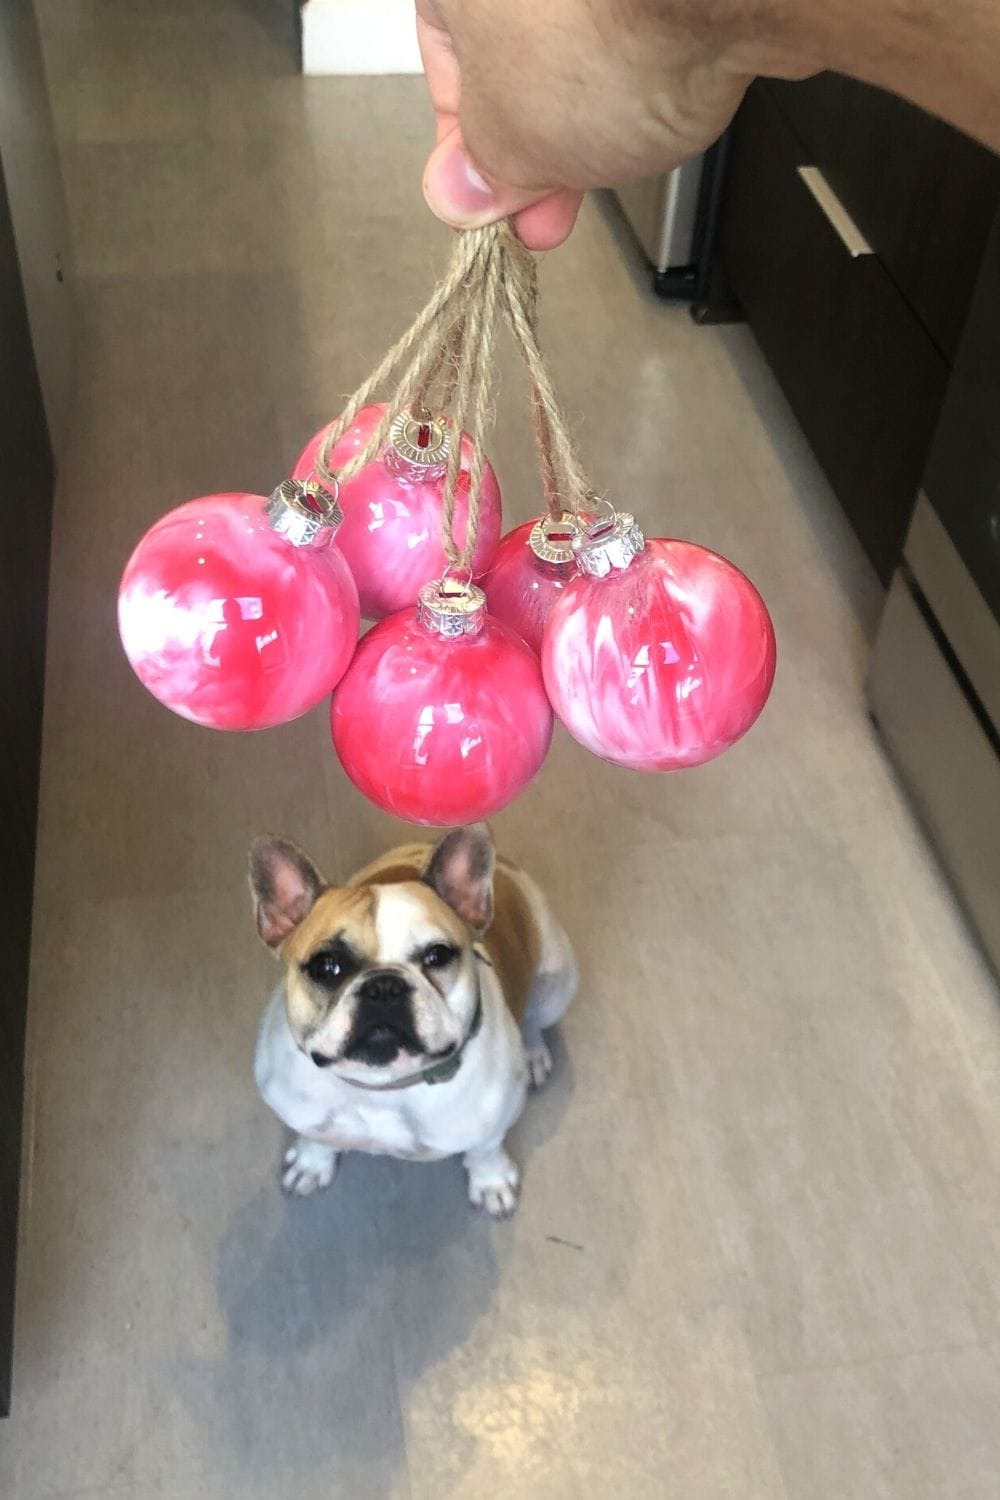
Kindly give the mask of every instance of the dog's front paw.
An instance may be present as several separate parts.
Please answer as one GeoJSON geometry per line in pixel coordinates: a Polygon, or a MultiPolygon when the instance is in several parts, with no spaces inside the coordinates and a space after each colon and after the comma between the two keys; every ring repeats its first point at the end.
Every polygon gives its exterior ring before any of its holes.
{"type": "Polygon", "coordinates": [[[503,1148],[487,1152],[467,1154],[466,1161],[469,1199],[474,1207],[484,1209],[492,1218],[501,1219],[510,1217],[516,1209],[521,1176],[516,1165],[503,1148]]]}
{"type": "Polygon", "coordinates": [[[282,1189],[289,1195],[305,1197],[330,1185],[336,1172],[338,1161],[338,1152],[325,1144],[300,1137],[285,1154],[282,1175],[282,1189]]]}
{"type": "Polygon", "coordinates": [[[551,1053],[546,1043],[542,1039],[537,1045],[526,1047],[525,1052],[531,1086],[535,1089],[540,1089],[548,1081],[553,1069],[553,1061],[551,1053]]]}

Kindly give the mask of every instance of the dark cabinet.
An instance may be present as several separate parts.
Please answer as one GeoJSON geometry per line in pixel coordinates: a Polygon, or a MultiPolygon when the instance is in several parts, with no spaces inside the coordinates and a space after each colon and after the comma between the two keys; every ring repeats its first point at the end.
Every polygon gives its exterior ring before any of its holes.
{"type": "Polygon", "coordinates": [[[981,147],[901,100],[829,73],[799,85],[760,80],[750,90],[732,132],[720,230],[720,253],[726,280],[741,303],[763,350],[873,564],[886,582],[897,562],[1000,191],[1000,162],[981,147]]]}
{"type": "Polygon", "coordinates": [[[71,288],[60,174],[32,0],[6,0],[0,7],[0,473],[3,477],[4,514],[0,556],[0,884],[0,1338],[0,1415],[6,1414],[10,1400],[25,1030],[42,721],[49,547],[54,478],[50,431],[58,433],[65,418],[72,382],[72,319],[69,302],[71,288]]]}
{"type": "Polygon", "coordinates": [[[799,84],[773,82],[768,85],[773,99],[865,234],[892,279],[949,363],[953,363],[1000,194],[1000,159],[984,147],[898,97],[829,72],[799,84]]]}
{"type": "Polygon", "coordinates": [[[0,744],[0,826],[3,830],[1,866],[3,897],[0,907],[0,1416],[9,1407],[19,1180],[24,1027],[26,1011],[44,667],[45,625],[53,467],[3,173],[0,167],[0,341],[4,363],[0,401],[0,460],[9,510],[0,557],[0,694],[4,707],[0,744]]]}

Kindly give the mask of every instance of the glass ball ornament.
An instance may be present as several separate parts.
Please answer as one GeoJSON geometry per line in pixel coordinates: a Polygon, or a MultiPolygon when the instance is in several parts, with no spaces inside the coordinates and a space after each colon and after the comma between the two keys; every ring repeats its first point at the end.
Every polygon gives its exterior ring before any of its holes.
{"type": "Polygon", "coordinates": [[[322,486],[286,480],[270,497],[240,492],[212,494],[181,505],[157,521],[138,543],[124,570],[118,596],[119,631],[126,656],[140,681],[168,709],[196,723],[223,730],[260,729],[287,722],[307,712],[334,689],[353,655],[361,620],[357,592],[348,564],[333,542],[341,516],[335,497],[322,486]]]}
{"type": "Polygon", "coordinates": [[[513,529],[501,539],[491,566],[481,580],[490,613],[515,631],[540,655],[544,626],[555,602],[578,572],[572,544],[581,526],[574,515],[566,513],[560,518],[538,517],[513,529]]]}
{"type": "Polygon", "coordinates": [[[448,826],[472,822],[496,813],[524,789],[540,768],[550,745],[553,721],[537,657],[517,634],[487,614],[483,592],[472,583],[463,585],[434,581],[422,587],[417,604],[377,624],[364,638],[331,703],[331,730],[335,748],[348,777],[364,795],[385,811],[412,822],[448,826]]]}
{"type": "Polygon", "coordinates": [[[607,761],[642,771],[668,771],[699,765],[721,754],[751,728],[767,700],[775,674],[776,650],[773,627],[763,599],[743,573],[717,553],[683,540],[645,539],[632,516],[624,513],[588,525],[574,544],[581,575],[570,582],[552,608],[543,638],[542,663],[546,688],[556,714],[580,744],[607,761]]]}
{"type": "MultiPolygon", "coordinates": [[[[441,542],[444,484],[450,445],[455,439],[445,420],[422,412],[397,414],[384,450],[353,478],[339,485],[339,499],[345,516],[337,542],[348,561],[357,583],[364,618],[377,620],[415,603],[422,585],[441,576],[447,565],[441,542]]],[[[502,522],[500,490],[491,464],[483,462],[478,538],[472,565],[474,579],[488,568],[499,540],[502,522]]],[[[384,403],[364,407],[333,448],[329,466],[335,474],[363,449],[386,411],[384,403]]],[[[463,548],[466,537],[472,444],[463,432],[453,528],[456,547],[463,548]]],[[[328,427],[313,436],[294,466],[293,477],[311,479],[328,427]]]]}

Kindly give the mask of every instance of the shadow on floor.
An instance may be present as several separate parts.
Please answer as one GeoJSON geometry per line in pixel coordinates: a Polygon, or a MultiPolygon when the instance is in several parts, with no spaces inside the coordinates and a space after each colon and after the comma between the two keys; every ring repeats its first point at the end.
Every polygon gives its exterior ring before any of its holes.
{"type": "MultiPolygon", "coordinates": [[[[395,1345],[399,1337],[407,1350],[406,1387],[468,1340],[474,1325],[490,1310],[513,1242],[514,1225],[496,1225],[469,1209],[460,1159],[426,1165],[349,1153],[331,1189],[308,1200],[282,1199],[275,1218],[276,1187],[269,1183],[235,1211],[218,1247],[215,1280],[227,1341],[224,1351],[187,1362],[173,1381],[194,1412],[213,1424],[213,1441],[249,1479],[274,1468],[286,1474],[314,1458],[362,1485],[367,1500],[390,1495],[393,1476],[406,1469],[405,1391],[400,1391],[395,1345]],[[262,1383],[282,1395],[271,1404],[259,1399],[262,1383]],[[419,1328],[418,1358],[406,1328],[419,1328]]],[[[560,1034],[550,1035],[555,1069],[547,1090],[533,1097],[510,1142],[531,1193],[531,1157],[557,1130],[573,1091],[572,1069],[560,1034]]]]}

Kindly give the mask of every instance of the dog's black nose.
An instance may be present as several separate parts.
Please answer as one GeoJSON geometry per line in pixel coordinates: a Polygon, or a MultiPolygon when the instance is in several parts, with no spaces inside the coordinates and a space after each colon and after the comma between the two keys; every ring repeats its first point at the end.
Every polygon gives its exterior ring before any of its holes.
{"type": "Polygon", "coordinates": [[[325,1068],[332,1064],[333,1059],[317,1051],[311,1051],[310,1054],[311,1059],[317,1067],[325,1068]]]}
{"type": "Polygon", "coordinates": [[[376,971],[366,977],[359,987],[358,994],[363,1003],[387,1006],[397,1005],[409,997],[410,989],[408,981],[398,973],[391,971],[376,971]]]}

